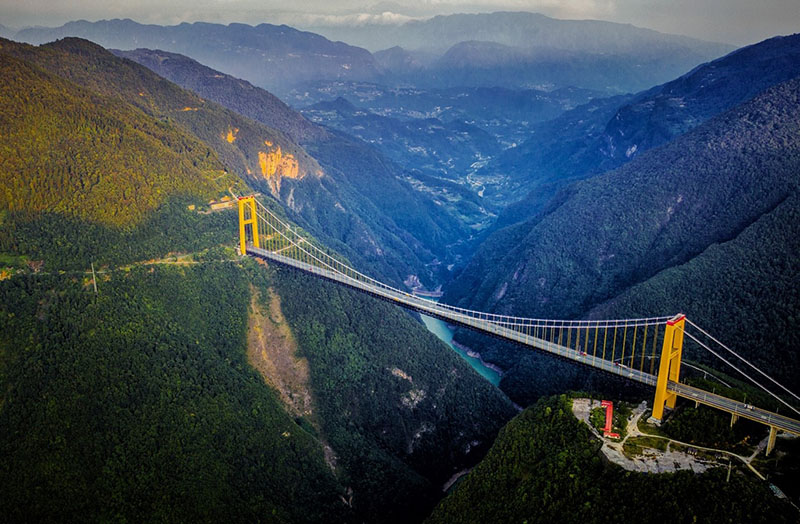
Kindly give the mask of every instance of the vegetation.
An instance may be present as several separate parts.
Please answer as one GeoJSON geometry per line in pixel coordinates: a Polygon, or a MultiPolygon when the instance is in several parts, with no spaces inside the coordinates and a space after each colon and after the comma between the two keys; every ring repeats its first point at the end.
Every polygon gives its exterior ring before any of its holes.
{"type": "MultiPolygon", "coordinates": [[[[291,271],[237,261],[228,243],[236,227],[231,212],[207,213],[207,200],[247,189],[236,174],[288,204],[286,212],[329,246],[396,282],[452,256],[451,247],[465,233],[455,220],[402,181],[403,171],[365,144],[284,114],[320,163],[283,134],[202,99],[84,40],[67,39],[38,48],[0,40],[0,322],[0,512],[10,520],[358,522],[415,522],[425,517],[441,496],[441,484],[454,473],[476,463],[514,411],[513,405],[407,314],[377,300],[291,271]],[[254,287],[263,301],[277,294],[302,358],[308,359],[314,412],[294,418],[246,359],[247,321],[254,287]],[[298,179],[259,177],[262,148],[277,144],[298,160],[298,179]],[[176,251],[192,254],[191,266],[140,263],[176,251]],[[83,273],[93,261],[99,270],[97,294],[83,273]]],[[[625,169],[566,191],[534,222],[499,233],[511,249],[483,251],[476,266],[490,276],[482,283],[468,270],[455,295],[495,309],[511,274],[521,275],[503,299],[510,309],[537,310],[568,316],[645,312],[687,298],[675,288],[692,289],[712,302],[684,302],[700,322],[739,323],[730,333],[748,335],[754,324],[766,326],[748,341],[791,344],[798,301],[793,284],[797,243],[798,82],[785,84],[625,169]],[[763,292],[737,287],[740,282],[773,283],[763,292]],[[602,200],[618,215],[591,206],[602,200]],[[733,289],[735,308],[723,294],[733,289]]],[[[586,429],[570,416],[567,399],[546,399],[507,426],[487,458],[434,514],[431,520],[647,520],[651,507],[668,508],[678,521],[727,519],[789,521],[785,506],[739,472],[728,485],[721,474],[646,476],[626,474],[602,461],[586,429]]],[[[577,377],[588,390],[609,384],[560,360],[543,365],[528,353],[488,351],[511,369],[501,384],[518,399],[531,400],[577,377]]],[[[664,428],[665,434],[719,445],[748,439],[703,411],[682,410],[664,428]]],[[[261,120],[270,118],[254,99],[274,103],[262,93],[241,107],[261,120]]],[[[787,351],[767,360],[795,370],[798,357],[787,351]]],[[[239,91],[230,80],[218,95],[229,104],[239,91]]],[[[790,476],[797,468],[791,460],[774,470],[790,476]]],[[[615,424],[619,428],[627,413],[618,409],[615,424]]],[[[620,395],[637,393],[618,383],[620,395]]]]}
{"type": "MultiPolygon", "coordinates": [[[[278,101],[270,93],[207,67],[185,57],[160,51],[138,50],[121,54],[150,68],[182,86],[264,125],[287,125],[286,133],[297,138],[320,165],[325,173],[324,177],[306,177],[301,180],[283,180],[278,192],[256,179],[248,179],[256,187],[273,191],[287,206],[292,219],[311,231],[328,246],[347,256],[357,267],[365,269],[372,275],[400,285],[410,274],[416,274],[427,284],[433,283],[432,276],[440,268],[447,265],[434,263],[453,260],[460,252],[454,246],[469,233],[457,217],[403,181],[404,170],[366,143],[344,134],[327,130],[310,122],[278,101]]],[[[196,119],[198,114],[181,114],[181,118],[196,119]]],[[[214,104],[204,103],[204,112],[214,104]]],[[[231,146],[223,142],[223,149],[231,146]]]]}
{"type": "Polygon", "coordinates": [[[684,442],[717,449],[726,449],[741,454],[747,454],[751,453],[755,445],[767,435],[768,430],[766,426],[745,419],[741,419],[731,426],[731,415],[705,406],[696,407],[682,406],[669,416],[668,422],[662,426],[663,432],[667,437],[684,442]]]}
{"type": "MultiPolygon", "coordinates": [[[[612,427],[611,431],[620,435],[620,438],[625,438],[627,431],[628,420],[632,413],[630,406],[626,403],[622,402],[615,402],[612,419],[612,427]]],[[[590,422],[597,431],[602,434],[602,430],[605,426],[606,418],[606,409],[601,407],[591,409],[590,416],[590,422]]]]}
{"type": "Polygon", "coordinates": [[[186,56],[164,51],[139,48],[131,51],[113,51],[116,55],[135,61],[174,83],[192,91],[207,100],[212,101],[274,129],[280,130],[298,144],[323,138],[328,134],[324,129],[310,122],[268,91],[254,86],[248,82],[209,68],[186,56]]]}
{"type": "Polygon", "coordinates": [[[283,311],[310,366],[312,387],[318,401],[317,411],[324,436],[339,456],[338,464],[342,467],[341,481],[354,491],[353,508],[369,522],[410,522],[422,519],[441,495],[441,486],[456,471],[472,464],[489,445],[502,424],[513,416],[515,410],[505,397],[476,374],[468,365],[404,312],[395,307],[338,286],[304,276],[290,270],[275,269],[273,280],[276,292],[283,297],[283,311]]]}
{"type": "Polygon", "coordinates": [[[118,228],[129,228],[140,223],[154,210],[165,203],[168,197],[178,195],[200,201],[217,196],[234,182],[208,148],[176,127],[155,121],[129,106],[86,90],[1,52],[5,50],[4,44],[0,49],[0,97],[2,104],[0,131],[5,138],[0,144],[0,156],[3,160],[0,178],[5,189],[0,195],[0,208],[12,212],[50,212],[118,228]]]}
{"type": "Polygon", "coordinates": [[[667,451],[667,447],[669,442],[667,439],[647,436],[641,436],[637,437],[630,437],[624,442],[623,449],[626,456],[631,457],[641,456],[644,449],[655,449],[663,452],[667,451]]]}
{"type": "Polygon", "coordinates": [[[569,398],[562,396],[543,399],[519,415],[502,430],[487,456],[439,505],[426,523],[561,522],[602,523],[614,521],[633,522],[794,522],[797,515],[793,507],[774,496],[767,486],[747,472],[736,471],[726,483],[726,471],[715,470],[699,475],[689,472],[656,475],[628,472],[604,461],[598,452],[601,443],[591,435],[587,427],[573,416],[569,398]]]}
{"type": "MultiPolygon", "coordinates": [[[[226,171],[218,157],[229,163],[229,154],[210,141],[218,119],[233,115],[161,80],[148,71],[84,41],[66,40],[40,48],[0,41],[6,114],[1,124],[9,131],[3,175],[10,182],[0,204],[0,262],[3,266],[0,294],[3,330],[0,334],[0,439],[2,512],[14,520],[268,520],[277,522],[340,521],[404,522],[422,519],[441,496],[441,485],[455,470],[474,464],[514,409],[510,402],[409,316],[393,307],[287,271],[269,272],[248,262],[244,271],[234,262],[228,242],[236,229],[233,212],[210,212],[204,202],[244,185],[226,171]],[[272,391],[246,362],[244,346],[251,286],[278,293],[301,350],[311,363],[312,393],[321,407],[310,417],[291,418],[272,391]],[[191,253],[191,265],[141,264],[177,252],[191,253]],[[93,261],[98,273],[98,295],[85,273],[93,261]],[[168,112],[190,102],[206,110],[168,112]],[[25,151],[40,164],[23,162],[25,151]]],[[[388,224],[397,245],[408,251],[417,245],[397,225],[388,224]]],[[[246,143],[243,123],[235,143],[246,143]]],[[[282,216],[287,215],[273,200],[265,199],[282,216]]]]}
{"type": "Polygon", "coordinates": [[[0,251],[6,257],[44,264],[44,271],[86,268],[93,262],[98,267],[152,258],[174,250],[194,251],[229,240],[234,226],[232,214],[200,214],[188,208],[203,208],[206,201],[227,193],[229,186],[243,192],[243,182],[227,172],[209,147],[176,125],[156,120],[116,98],[88,90],[8,54],[28,47],[0,40],[0,98],[2,105],[0,128],[5,139],[0,144],[0,179],[5,189],[0,195],[0,251]]]}
{"type": "Polygon", "coordinates": [[[245,272],[226,258],[230,253],[216,248],[198,255],[193,266],[146,266],[102,274],[97,295],[86,280],[57,274],[21,275],[0,282],[0,313],[5,327],[0,338],[0,438],[2,511],[13,518],[202,521],[271,519],[277,522],[336,521],[405,522],[421,520],[441,495],[440,486],[454,471],[473,464],[514,411],[511,403],[409,316],[393,307],[287,270],[270,270],[247,262],[245,272]],[[245,335],[251,284],[278,293],[303,356],[309,360],[316,409],[311,419],[289,417],[277,396],[245,361],[245,335]],[[333,447],[335,471],[322,458],[322,441],[333,447]]]}
{"type": "MultiPolygon", "coordinates": [[[[800,103],[800,84],[795,80],[776,86],[747,103],[712,120],[663,147],[654,149],[618,170],[576,184],[551,203],[549,211],[530,222],[502,230],[492,242],[487,242],[443,298],[448,302],[496,312],[550,318],[651,316],[680,311],[732,344],[735,349],[793,389],[797,384],[798,353],[788,350],[799,344],[793,320],[800,316],[800,299],[792,279],[798,272],[798,198],[796,173],[800,167],[800,103]]],[[[690,358],[707,362],[710,357],[690,349],[690,358]]]]}
{"type": "Polygon", "coordinates": [[[87,269],[92,261],[97,269],[105,265],[115,266],[159,257],[173,251],[182,252],[191,252],[230,241],[236,226],[234,213],[227,212],[202,215],[187,209],[187,203],[193,201],[176,197],[158,208],[146,219],[135,227],[124,229],[108,227],[85,220],[50,212],[37,213],[29,212],[10,213],[0,229],[0,253],[25,253],[30,260],[44,262],[42,269],[47,272],[74,269],[87,269]]]}
{"type": "Polygon", "coordinates": [[[800,496],[800,483],[796,481],[800,476],[800,439],[794,438],[780,438],[773,453],[768,457],[760,455],[753,461],[753,465],[760,471],[768,473],[771,482],[779,486],[784,493],[795,502],[800,496]]]}
{"type": "Polygon", "coordinates": [[[60,77],[117,101],[121,99],[151,117],[163,122],[168,122],[204,143],[206,149],[212,150],[231,172],[269,192],[280,186],[280,176],[318,176],[320,167],[303,149],[292,142],[282,133],[252,121],[234,112],[202,98],[171,83],[145,68],[131,61],[119,58],[96,44],[76,38],[68,38],[38,47],[4,41],[2,51],[28,61],[60,77]],[[262,173],[260,154],[274,153],[279,146],[283,156],[291,155],[297,162],[296,170],[280,169],[275,173],[262,173]]]}
{"type": "Polygon", "coordinates": [[[751,99],[770,87],[800,75],[800,37],[792,35],[772,38],[738,50],[698,67],[671,81],[636,94],[595,100],[565,113],[554,120],[534,126],[529,139],[516,148],[507,150],[491,168],[497,171],[507,173],[516,185],[517,193],[509,191],[507,198],[519,200],[519,191],[530,191],[521,201],[514,203],[504,210],[497,225],[505,226],[534,217],[558,190],[575,181],[619,167],[648,150],[668,142],[714,117],[751,99]]]}
{"type": "Polygon", "coordinates": [[[9,520],[90,521],[102,520],[206,522],[233,521],[316,522],[345,521],[350,513],[338,497],[344,492],[324,462],[319,443],[287,415],[277,398],[245,360],[245,337],[249,296],[246,276],[231,263],[213,263],[180,268],[157,266],[106,275],[96,295],[78,280],[48,275],[13,278],[0,282],[0,392],[0,491],[0,510],[9,520]]]}

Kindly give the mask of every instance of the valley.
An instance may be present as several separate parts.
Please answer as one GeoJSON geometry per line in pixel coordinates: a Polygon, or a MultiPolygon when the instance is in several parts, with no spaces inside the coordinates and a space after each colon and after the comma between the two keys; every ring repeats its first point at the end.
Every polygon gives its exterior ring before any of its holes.
{"type": "MultiPolygon", "coordinates": [[[[302,15],[295,26],[263,10],[229,24],[224,16],[114,18],[0,26],[0,436],[0,512],[11,521],[316,522],[368,523],[509,522],[662,522],[795,522],[800,504],[800,440],[757,415],[797,419],[800,248],[800,35],[773,36],[742,47],[610,21],[507,11],[404,16],[382,22],[331,6],[329,16],[302,15]],[[704,391],[732,405],[723,412],[684,393],[650,424],[661,356],[670,328],[682,345],[674,374],[662,392],[704,391]],[[626,434],[617,445],[600,434],[600,399],[618,406],[613,428],[626,434]],[[412,303],[435,299],[446,315],[412,303]],[[236,198],[255,194],[253,211],[236,198]]],[[[382,16],[407,7],[387,4],[382,16]]]]}

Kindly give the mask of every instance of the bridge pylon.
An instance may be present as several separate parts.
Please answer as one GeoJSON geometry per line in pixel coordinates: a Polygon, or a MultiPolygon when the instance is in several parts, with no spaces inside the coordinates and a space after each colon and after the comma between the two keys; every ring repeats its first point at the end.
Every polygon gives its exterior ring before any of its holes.
{"type": "Polygon", "coordinates": [[[238,197],[239,224],[240,240],[240,249],[242,255],[246,255],[247,237],[246,226],[251,224],[251,229],[253,241],[253,246],[259,248],[258,218],[256,210],[256,203],[255,196],[238,197]],[[249,213],[245,212],[249,209],[249,213]]]}
{"type": "Polygon", "coordinates": [[[675,407],[677,396],[674,392],[668,392],[667,387],[669,381],[676,382],[679,381],[686,316],[680,313],[668,321],[666,325],[657,379],[656,389],[651,420],[657,423],[662,422],[665,405],[671,409],[675,407]]]}

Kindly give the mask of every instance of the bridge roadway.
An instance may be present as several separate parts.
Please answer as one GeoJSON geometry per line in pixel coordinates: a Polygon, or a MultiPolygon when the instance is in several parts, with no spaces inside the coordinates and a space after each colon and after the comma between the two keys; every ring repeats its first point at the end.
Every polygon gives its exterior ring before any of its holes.
{"type": "MultiPolygon", "coordinates": [[[[361,281],[336,271],[319,267],[284,255],[248,245],[247,252],[252,255],[335,282],[409,309],[487,334],[539,349],[566,359],[582,364],[653,387],[656,387],[656,376],[533,336],[493,322],[454,311],[431,301],[400,291],[378,282],[374,284],[361,281]]],[[[795,434],[800,436],[800,421],[796,420],[684,384],[670,381],[667,386],[668,391],[687,399],[795,434]]]]}

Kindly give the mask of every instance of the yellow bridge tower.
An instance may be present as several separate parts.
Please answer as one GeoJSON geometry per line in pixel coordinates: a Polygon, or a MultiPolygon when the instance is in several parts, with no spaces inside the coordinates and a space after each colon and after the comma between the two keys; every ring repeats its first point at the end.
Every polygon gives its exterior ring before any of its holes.
{"type": "Polygon", "coordinates": [[[665,405],[671,409],[675,407],[677,395],[667,390],[668,381],[679,382],[686,316],[680,313],[667,322],[664,335],[662,350],[658,373],[652,413],[652,419],[659,423],[662,419],[665,405]]]}
{"type": "Polygon", "coordinates": [[[258,218],[256,210],[256,203],[255,196],[240,197],[238,199],[239,221],[240,243],[241,254],[246,256],[247,241],[246,226],[250,224],[253,241],[253,246],[259,248],[258,218]]]}

